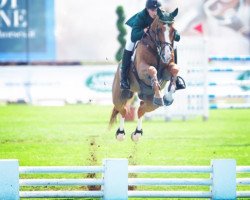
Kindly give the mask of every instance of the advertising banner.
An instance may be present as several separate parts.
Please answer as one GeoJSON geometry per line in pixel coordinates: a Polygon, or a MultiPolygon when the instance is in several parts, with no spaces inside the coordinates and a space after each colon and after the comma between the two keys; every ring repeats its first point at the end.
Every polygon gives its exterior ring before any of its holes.
{"type": "Polygon", "coordinates": [[[34,1],[30,0],[1,0],[0,5],[0,61],[5,62],[15,62],[44,61],[55,60],[55,49],[54,26],[54,0],[38,0],[34,1]]]}
{"type": "Polygon", "coordinates": [[[0,68],[0,102],[24,102],[39,105],[61,105],[67,103],[87,103],[108,104],[112,104],[112,84],[117,65],[107,65],[105,66],[74,66],[62,67],[48,66],[24,67],[20,66],[16,67],[8,67],[0,68]]]}

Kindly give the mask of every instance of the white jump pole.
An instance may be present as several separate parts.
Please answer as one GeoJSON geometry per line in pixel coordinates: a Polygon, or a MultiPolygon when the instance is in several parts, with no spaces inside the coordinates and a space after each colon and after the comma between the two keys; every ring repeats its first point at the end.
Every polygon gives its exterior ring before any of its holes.
{"type": "Polygon", "coordinates": [[[0,199],[9,200],[19,200],[19,165],[18,160],[0,160],[0,199]]]}
{"type": "Polygon", "coordinates": [[[212,171],[211,175],[212,183],[211,189],[212,195],[212,200],[236,200],[236,161],[233,159],[219,159],[217,160],[212,160],[212,171]]]}
{"type": "Polygon", "coordinates": [[[128,160],[126,159],[105,159],[103,162],[104,167],[104,171],[103,176],[104,184],[102,188],[104,195],[103,200],[127,200],[128,198],[128,160]]]}

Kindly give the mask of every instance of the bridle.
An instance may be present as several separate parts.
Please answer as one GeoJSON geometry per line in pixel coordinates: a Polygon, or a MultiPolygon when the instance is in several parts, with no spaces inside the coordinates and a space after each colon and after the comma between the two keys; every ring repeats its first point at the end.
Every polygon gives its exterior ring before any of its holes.
{"type": "Polygon", "coordinates": [[[163,63],[169,63],[170,59],[171,59],[171,55],[167,56],[165,53],[166,46],[167,47],[168,47],[170,51],[169,51],[170,55],[171,53],[173,50],[173,43],[169,43],[165,41],[161,41],[159,37],[159,33],[162,32],[162,28],[159,27],[159,23],[158,21],[156,30],[153,30],[151,26],[150,26],[148,30],[145,34],[149,36],[150,41],[153,43],[153,48],[151,45],[147,44],[147,47],[150,47],[151,51],[154,51],[152,52],[157,53],[157,55],[163,63]]]}

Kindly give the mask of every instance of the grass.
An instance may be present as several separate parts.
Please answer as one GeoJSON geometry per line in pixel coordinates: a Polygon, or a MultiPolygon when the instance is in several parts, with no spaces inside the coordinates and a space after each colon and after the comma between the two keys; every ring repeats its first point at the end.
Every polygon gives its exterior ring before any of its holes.
{"type": "Polygon", "coordinates": [[[108,130],[108,122],[111,111],[111,106],[77,105],[58,107],[41,107],[21,105],[0,106],[0,159],[9,159],[14,158],[19,160],[20,166],[87,165],[101,165],[104,158],[127,158],[130,165],[210,165],[211,159],[224,158],[232,158],[236,159],[238,165],[250,165],[250,110],[216,110],[210,111],[210,117],[208,121],[204,122],[199,117],[185,122],[176,120],[171,122],[166,122],[162,120],[144,121],[143,126],[144,134],[140,142],[135,143],[130,140],[130,135],[134,130],[136,126],[136,122],[127,122],[125,126],[127,135],[126,141],[120,142],[116,141],[114,135],[118,125],[117,123],[111,130],[108,130]]]}

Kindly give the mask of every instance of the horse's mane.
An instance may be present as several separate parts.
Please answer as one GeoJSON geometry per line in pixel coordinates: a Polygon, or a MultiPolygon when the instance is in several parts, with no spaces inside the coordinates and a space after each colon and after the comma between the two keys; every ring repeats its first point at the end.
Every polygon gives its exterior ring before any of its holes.
{"type": "Polygon", "coordinates": [[[159,22],[159,16],[157,15],[153,21],[150,27],[152,30],[156,30],[158,22],[159,22]]]}

